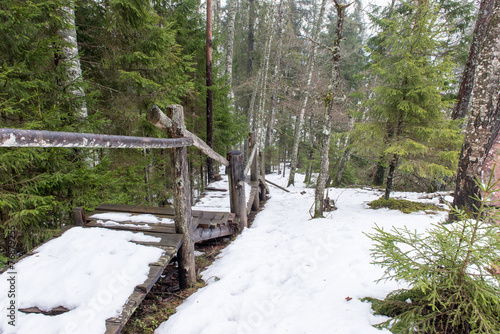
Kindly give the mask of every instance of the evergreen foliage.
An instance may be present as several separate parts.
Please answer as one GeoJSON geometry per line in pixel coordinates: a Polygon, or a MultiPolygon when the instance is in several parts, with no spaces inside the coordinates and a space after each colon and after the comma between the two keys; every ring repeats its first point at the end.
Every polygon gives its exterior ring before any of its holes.
{"type": "MultiPolygon", "coordinates": [[[[498,214],[489,207],[486,199],[482,199],[478,217],[474,219],[461,210],[454,210],[459,220],[455,222],[438,224],[424,234],[419,234],[406,228],[394,228],[389,232],[377,227],[374,233],[368,235],[374,243],[372,254],[375,264],[381,265],[385,270],[384,280],[390,279],[407,284],[409,288],[393,291],[383,301],[369,298],[376,313],[386,315],[393,318],[375,326],[379,328],[388,328],[394,333],[438,333],[442,334],[495,333],[500,332],[500,294],[499,279],[500,239],[498,235],[500,229],[497,223],[498,214]]],[[[484,192],[491,193],[498,182],[492,183],[491,179],[488,184],[481,187],[484,192]]]]}
{"type": "Polygon", "coordinates": [[[369,110],[369,118],[371,122],[358,125],[358,129],[363,133],[364,143],[373,141],[384,144],[379,147],[383,165],[390,166],[386,191],[387,199],[391,190],[394,171],[398,168],[400,172],[416,174],[421,177],[443,182],[453,175],[456,167],[461,136],[457,124],[450,122],[447,116],[451,101],[443,97],[453,80],[452,71],[452,64],[447,58],[436,57],[435,51],[438,45],[438,36],[444,33],[441,26],[436,25],[436,18],[440,8],[438,4],[423,2],[417,7],[410,1],[400,1],[398,9],[387,18],[378,21],[384,29],[378,37],[372,50],[370,71],[380,82],[373,90],[373,96],[364,104],[369,110]]]}
{"type": "MultiPolygon", "coordinates": [[[[74,3],[66,0],[0,0],[0,31],[3,43],[0,52],[0,127],[76,132],[84,132],[159,137],[167,135],[146,122],[145,113],[154,103],[162,108],[173,103],[182,104],[186,111],[186,121],[191,130],[203,138],[204,134],[205,54],[204,49],[205,23],[199,11],[200,2],[196,0],[178,2],[125,0],[100,1],[82,0],[76,2],[75,16],[79,56],[83,73],[82,81],[68,82],[68,63],[60,60],[65,44],[58,32],[69,25],[64,18],[62,9],[74,3]],[[90,115],[83,120],[73,108],[80,103],[77,99],[84,99],[90,115]],[[77,97],[73,94],[75,85],[83,85],[85,97],[77,97]]],[[[170,158],[167,150],[107,149],[96,150],[5,148],[0,150],[0,210],[1,216],[0,254],[8,254],[7,235],[13,236],[17,243],[13,253],[21,254],[40,243],[70,221],[72,207],[81,206],[87,211],[104,202],[129,204],[168,205],[171,197],[170,158]]],[[[240,115],[231,110],[224,78],[218,76],[214,83],[214,121],[216,150],[223,154],[247,135],[247,126],[240,115]]],[[[189,158],[194,171],[199,153],[194,152],[189,158]]]]}

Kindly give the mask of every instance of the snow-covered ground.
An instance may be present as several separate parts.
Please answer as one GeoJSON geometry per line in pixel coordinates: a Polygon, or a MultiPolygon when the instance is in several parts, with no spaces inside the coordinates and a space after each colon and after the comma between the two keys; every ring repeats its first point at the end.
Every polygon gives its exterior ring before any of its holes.
{"type": "MultiPolygon", "coordinates": [[[[288,193],[269,185],[272,197],[256,218],[251,228],[244,230],[202,275],[208,285],[187,299],[178,309],[177,313],[159,327],[156,334],[228,334],[251,333],[257,334],[306,333],[316,334],[335,333],[379,333],[371,326],[385,319],[373,315],[369,305],[358,300],[367,296],[381,298],[398,287],[394,282],[374,283],[383,273],[381,268],[370,264],[370,240],[363,234],[371,231],[375,224],[388,229],[394,226],[405,226],[422,231],[432,223],[444,219],[446,212],[430,215],[424,213],[404,214],[397,211],[368,209],[367,203],[381,196],[381,191],[366,189],[330,189],[329,197],[335,200],[338,210],[327,214],[327,218],[311,220],[310,213],[315,190],[304,187],[302,175],[297,175],[297,185],[288,193]]],[[[148,264],[157,260],[162,254],[162,249],[134,244],[130,241],[155,241],[143,234],[97,228],[86,229],[75,227],[61,236],[38,248],[35,255],[30,256],[16,264],[13,270],[0,275],[0,333],[54,334],[67,333],[96,334],[104,333],[105,319],[118,315],[134,287],[146,279],[149,269],[148,264]],[[63,306],[71,311],[55,316],[17,312],[15,328],[8,324],[9,306],[13,300],[17,308],[38,307],[44,311],[63,306]],[[13,288],[16,296],[9,296],[13,288]]],[[[211,192],[195,205],[195,209],[229,211],[228,192],[211,192]]],[[[138,219],[144,223],[172,223],[152,216],[121,215],[99,217],[117,222],[138,219]]],[[[422,193],[393,193],[394,197],[435,203],[437,200],[422,199],[422,193]]],[[[266,176],[269,180],[284,186],[287,179],[274,174],[266,176]]],[[[227,177],[211,186],[228,189],[227,177]]]]}
{"type": "Polygon", "coordinates": [[[159,259],[163,252],[160,248],[139,245],[129,241],[160,241],[160,238],[124,231],[116,231],[100,228],[87,228],[75,227],[65,232],[61,237],[52,240],[36,249],[36,254],[23,259],[10,270],[0,276],[0,333],[33,334],[99,334],[105,332],[105,320],[120,314],[123,306],[135,287],[146,280],[150,269],[148,264],[159,259]],[[9,308],[12,302],[18,308],[36,307],[47,312],[62,305],[71,311],[55,316],[46,316],[42,314],[25,314],[21,312],[13,313],[11,319],[9,308]]]}
{"type": "MultiPolygon", "coordinates": [[[[220,256],[202,275],[208,285],[190,297],[177,309],[177,313],[157,329],[156,334],[234,334],[239,333],[272,334],[381,333],[371,325],[384,321],[385,317],[373,316],[369,303],[363,303],[359,299],[368,296],[381,298],[398,287],[394,281],[375,283],[384,273],[380,267],[370,264],[371,240],[363,233],[370,232],[375,225],[389,229],[393,226],[405,226],[422,231],[432,223],[445,219],[445,211],[430,215],[423,213],[404,214],[398,211],[368,209],[367,203],[380,197],[382,192],[366,189],[330,189],[329,197],[335,199],[338,210],[327,214],[326,218],[311,220],[310,212],[315,190],[304,188],[303,176],[298,175],[296,185],[289,194],[270,185],[271,197],[263,211],[258,214],[251,228],[245,230],[224,250],[220,256]]],[[[438,199],[430,200],[422,199],[422,193],[394,193],[393,197],[436,203],[438,199]]],[[[217,199],[211,198],[197,204],[221,208],[225,203],[217,203],[217,199]]],[[[284,186],[288,179],[275,175],[267,175],[267,179],[284,186]]]]}

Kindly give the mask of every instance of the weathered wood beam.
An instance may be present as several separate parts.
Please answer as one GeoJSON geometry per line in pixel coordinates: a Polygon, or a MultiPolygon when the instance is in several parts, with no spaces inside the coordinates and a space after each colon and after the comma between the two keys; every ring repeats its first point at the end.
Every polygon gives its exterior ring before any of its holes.
{"type": "Polygon", "coordinates": [[[241,151],[234,150],[227,153],[227,156],[230,164],[228,169],[229,173],[229,180],[230,202],[231,212],[236,214],[236,218],[240,218],[239,227],[240,231],[247,227],[248,227],[247,220],[247,214],[245,196],[245,177],[243,167],[243,155],[241,151]]]}
{"type": "MultiPolygon", "coordinates": [[[[185,146],[180,148],[175,148],[171,150],[172,162],[174,173],[174,207],[175,215],[174,219],[176,232],[183,235],[183,242],[178,252],[179,272],[179,284],[181,289],[192,287],[196,282],[196,277],[192,217],[190,181],[188,166],[187,151],[185,146]]],[[[169,136],[173,138],[178,138],[183,136],[183,128],[185,128],[183,110],[182,106],[176,105],[167,109],[168,116],[172,121],[172,125],[168,130],[169,136]]]]}
{"type": "MultiPolygon", "coordinates": [[[[230,165],[227,159],[220,155],[211,148],[202,140],[183,126],[181,129],[181,134],[182,136],[193,140],[193,145],[199,149],[205,154],[214,160],[219,162],[226,167],[230,165]]],[[[147,120],[152,124],[159,128],[167,130],[172,126],[172,120],[162,112],[158,106],[154,105],[147,113],[147,120]]],[[[176,107],[175,105],[171,105],[167,107],[167,114],[169,109],[176,107]]]]}
{"type": "Polygon", "coordinates": [[[284,191],[289,193],[290,191],[287,189],[278,185],[277,184],[270,181],[266,179],[265,178],[265,182],[270,184],[284,191]]]}
{"type": "MultiPolygon", "coordinates": [[[[251,174],[252,190],[256,183],[258,184],[258,179],[259,173],[258,166],[257,145],[255,133],[250,133],[249,136],[250,149],[253,149],[250,157],[249,162],[251,169],[251,174]]],[[[254,200],[252,204],[252,210],[258,211],[260,206],[260,200],[259,196],[258,185],[256,186],[254,200]]]]}
{"type": "MultiPolygon", "coordinates": [[[[247,164],[244,170],[244,174],[247,175],[251,168],[255,158],[256,157],[257,145],[254,144],[252,149],[251,154],[247,162],[247,164]]],[[[252,145],[252,143],[249,144],[252,145]]]]}
{"type": "Polygon", "coordinates": [[[189,138],[158,138],[138,137],[81,133],[31,130],[0,128],[0,147],[57,147],[80,148],[175,148],[193,145],[193,139],[189,138]]]}

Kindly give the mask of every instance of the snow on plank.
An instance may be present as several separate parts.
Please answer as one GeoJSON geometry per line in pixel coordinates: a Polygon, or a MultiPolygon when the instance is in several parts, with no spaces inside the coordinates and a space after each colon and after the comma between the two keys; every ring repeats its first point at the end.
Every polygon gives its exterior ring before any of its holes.
{"type": "MultiPolygon", "coordinates": [[[[161,269],[166,266],[181,244],[180,235],[162,235],[150,233],[137,233],[96,228],[74,227],[52,240],[35,249],[32,253],[15,264],[13,268],[0,275],[0,291],[9,291],[8,280],[13,275],[16,280],[16,327],[9,326],[7,316],[0,321],[0,333],[86,333],[118,333],[158,277],[161,269]],[[23,309],[26,313],[18,311],[23,309]]],[[[1,294],[0,299],[0,307],[7,309],[11,302],[7,294],[1,294]]]]}

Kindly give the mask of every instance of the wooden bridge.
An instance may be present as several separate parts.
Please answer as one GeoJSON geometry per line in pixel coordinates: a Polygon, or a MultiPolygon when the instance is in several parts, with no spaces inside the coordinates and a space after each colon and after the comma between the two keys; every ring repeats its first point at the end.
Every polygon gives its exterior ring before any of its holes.
{"type": "MultiPolygon", "coordinates": [[[[174,197],[174,207],[151,207],[128,205],[104,204],[97,207],[94,212],[84,213],[80,207],[73,210],[73,225],[88,228],[104,228],[112,230],[122,230],[158,237],[160,242],[133,242],[141,245],[162,248],[163,254],[158,261],[149,264],[149,274],[147,280],[137,286],[129,297],[120,315],[106,320],[106,334],[119,333],[134,311],[139,305],[156,282],[172,258],[177,255],[179,271],[179,283],[181,288],[192,286],[196,282],[194,252],[194,243],[235,234],[248,226],[247,219],[250,212],[258,210],[260,201],[266,199],[268,189],[263,176],[263,155],[258,153],[255,137],[250,134],[249,141],[251,152],[245,169],[243,165],[243,154],[239,151],[230,151],[225,158],[216,153],[201,140],[185,129],[182,106],[174,105],[166,108],[167,116],[156,105],[148,112],[148,120],[158,127],[168,131],[170,139],[118,136],[9,129],[0,129],[0,147],[53,147],[136,148],[171,148],[175,182],[174,197]],[[220,212],[192,210],[186,146],[194,145],[210,157],[228,168],[230,212],[220,212]],[[246,175],[250,172],[250,198],[245,198],[246,175]],[[116,214],[121,214],[120,219],[116,219],[116,214]]],[[[63,307],[53,310],[41,310],[37,306],[17,310],[24,313],[41,313],[49,316],[70,311],[63,307]]],[[[18,259],[32,258],[36,250],[18,259]]]]}

